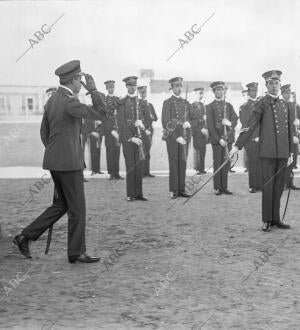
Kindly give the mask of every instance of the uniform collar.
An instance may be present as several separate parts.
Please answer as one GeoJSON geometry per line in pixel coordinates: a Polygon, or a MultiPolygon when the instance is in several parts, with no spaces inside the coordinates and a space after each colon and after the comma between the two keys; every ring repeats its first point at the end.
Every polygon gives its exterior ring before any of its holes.
{"type": "Polygon", "coordinates": [[[257,101],[257,98],[254,98],[248,97],[248,100],[255,101],[253,102],[257,101]]]}
{"type": "Polygon", "coordinates": [[[220,98],[222,99],[219,99],[215,98],[215,101],[220,102],[224,100],[225,99],[220,98]]]}
{"type": "Polygon", "coordinates": [[[74,95],[73,91],[69,88],[63,85],[59,85],[59,87],[64,89],[68,91],[70,93],[72,94],[70,95],[74,95]]]}
{"type": "Polygon", "coordinates": [[[271,96],[273,98],[277,98],[275,99],[279,98],[280,94],[279,92],[276,96],[269,93],[267,95],[271,96]]]}
{"type": "Polygon", "coordinates": [[[107,94],[106,97],[114,97],[114,94],[107,94]]]}
{"type": "Polygon", "coordinates": [[[128,97],[132,98],[136,98],[138,96],[135,94],[127,94],[128,97]]]}
{"type": "Polygon", "coordinates": [[[178,96],[173,93],[172,96],[173,96],[178,99],[182,98],[181,97],[180,95],[178,96]]]}

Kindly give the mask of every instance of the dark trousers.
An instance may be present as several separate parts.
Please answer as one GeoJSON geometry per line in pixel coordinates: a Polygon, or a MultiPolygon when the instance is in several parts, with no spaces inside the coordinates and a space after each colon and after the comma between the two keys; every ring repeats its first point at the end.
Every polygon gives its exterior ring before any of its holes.
{"type": "Polygon", "coordinates": [[[91,168],[92,172],[100,172],[100,151],[102,140],[102,136],[99,137],[99,139],[91,135],[90,138],[90,144],[91,162],[91,168]]]}
{"type": "Polygon", "coordinates": [[[186,163],[188,152],[188,143],[184,146],[175,141],[169,139],[166,141],[167,147],[168,156],[169,164],[169,188],[170,192],[177,194],[185,192],[185,187],[186,167],[186,163]]]}
{"type": "MultiPolygon", "coordinates": [[[[229,161],[214,177],[213,183],[214,185],[214,189],[216,190],[218,189],[222,191],[226,191],[228,187],[228,172],[231,165],[229,161]]],[[[220,145],[214,144],[212,144],[213,158],[213,164],[214,172],[220,167],[225,160],[226,153],[226,149],[220,145]]],[[[232,144],[228,144],[228,149],[230,152],[232,145],[232,144]]]]}
{"type": "MultiPolygon", "coordinates": [[[[206,149],[206,145],[207,139],[205,138],[196,138],[198,139],[196,148],[194,144],[194,168],[196,171],[203,172],[205,169],[205,161],[206,149]]],[[[195,137],[193,137],[193,139],[194,141],[195,137]]],[[[194,143],[195,145],[195,140],[194,143]]]]}
{"type": "Polygon", "coordinates": [[[126,170],[126,181],[127,197],[136,197],[143,196],[142,184],[143,174],[143,160],[139,160],[139,155],[138,146],[131,142],[126,142],[122,144],[123,148],[123,152],[125,160],[126,170]]]}
{"type": "Polygon", "coordinates": [[[53,204],[44,211],[41,215],[21,232],[30,240],[36,240],[52,225],[56,222],[68,211],[68,256],[76,256],[86,252],[85,235],[85,230],[86,214],[84,188],[83,181],[82,170],[77,171],[51,171],[51,175],[55,186],[53,201],[53,204]]]}
{"type": "Polygon", "coordinates": [[[143,167],[143,174],[145,175],[149,175],[150,173],[150,152],[152,144],[152,134],[148,136],[146,134],[144,138],[143,137],[143,142],[145,157],[145,159],[143,167]]]}
{"type": "Polygon", "coordinates": [[[297,144],[293,144],[293,162],[287,167],[286,172],[286,185],[288,189],[290,187],[295,184],[293,182],[292,172],[294,168],[297,164],[297,158],[298,146],[297,144]]]}
{"type": "Polygon", "coordinates": [[[261,164],[260,159],[258,156],[258,142],[252,141],[248,142],[245,147],[248,161],[248,170],[249,184],[249,188],[253,188],[257,190],[261,190],[261,179],[262,181],[261,164]]]}
{"type": "Polygon", "coordinates": [[[263,181],[262,198],[262,222],[276,222],[280,220],[280,201],[284,187],[285,182],[286,172],[287,159],[261,158],[262,174],[263,181]]]}
{"type": "Polygon", "coordinates": [[[107,168],[108,174],[109,174],[115,177],[119,176],[119,169],[120,149],[120,144],[117,145],[117,141],[109,132],[109,134],[105,136],[106,155],[107,163],[107,168]]]}

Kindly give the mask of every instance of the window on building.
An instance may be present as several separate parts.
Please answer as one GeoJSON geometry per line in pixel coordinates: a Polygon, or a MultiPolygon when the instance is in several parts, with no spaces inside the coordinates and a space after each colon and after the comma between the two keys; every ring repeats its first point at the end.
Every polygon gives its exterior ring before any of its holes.
{"type": "Polygon", "coordinates": [[[6,112],[6,100],[5,96],[0,96],[0,112],[2,113],[6,112]]]}
{"type": "Polygon", "coordinates": [[[26,110],[29,112],[34,112],[35,110],[35,102],[34,97],[29,96],[31,97],[26,97],[26,110]]]}

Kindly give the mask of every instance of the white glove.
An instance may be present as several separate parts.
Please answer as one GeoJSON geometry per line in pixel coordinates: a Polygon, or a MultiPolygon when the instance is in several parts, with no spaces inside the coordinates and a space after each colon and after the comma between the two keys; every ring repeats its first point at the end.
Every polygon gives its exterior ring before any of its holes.
{"type": "Polygon", "coordinates": [[[134,143],[139,146],[140,145],[142,144],[142,140],[136,137],[132,137],[129,141],[133,143],[134,143]]]}
{"type": "Polygon", "coordinates": [[[143,131],[145,128],[142,121],[143,120],[136,120],[135,125],[135,127],[140,127],[143,131]]]}
{"type": "Polygon", "coordinates": [[[222,125],[224,125],[230,127],[232,126],[232,124],[228,119],[224,118],[222,120],[222,125]]]}
{"type": "Polygon", "coordinates": [[[184,129],[191,128],[191,126],[189,122],[187,121],[183,123],[183,127],[184,129]]]}
{"type": "Polygon", "coordinates": [[[202,128],[201,131],[201,133],[207,136],[208,136],[208,130],[206,128],[202,128]]]}
{"type": "Polygon", "coordinates": [[[224,139],[220,139],[220,141],[219,142],[222,147],[224,147],[228,144],[227,143],[224,139]]]}
{"type": "Polygon", "coordinates": [[[112,130],[111,133],[111,134],[115,139],[119,139],[119,135],[117,131],[116,130],[112,130]]]}
{"type": "Polygon", "coordinates": [[[90,134],[96,138],[99,138],[99,133],[95,132],[93,132],[90,134]]]}
{"type": "Polygon", "coordinates": [[[290,166],[292,164],[293,160],[293,154],[290,154],[290,157],[288,158],[288,162],[287,166],[290,166]]]}
{"type": "Polygon", "coordinates": [[[146,129],[145,132],[145,133],[147,136],[151,135],[151,131],[146,129]]]}
{"type": "Polygon", "coordinates": [[[293,123],[295,126],[299,126],[300,124],[300,120],[297,118],[296,118],[293,123]]]}
{"type": "Polygon", "coordinates": [[[206,122],[207,117],[205,114],[203,117],[204,122],[205,120],[206,122]]]}
{"type": "Polygon", "coordinates": [[[176,141],[177,142],[182,145],[186,145],[186,140],[181,136],[177,138],[176,141]]]}
{"type": "Polygon", "coordinates": [[[231,158],[237,153],[238,153],[239,150],[237,146],[234,145],[231,150],[228,154],[228,157],[231,158]]]}
{"type": "Polygon", "coordinates": [[[256,142],[259,142],[259,137],[257,137],[253,140],[256,142]]]}
{"type": "Polygon", "coordinates": [[[295,144],[299,144],[299,138],[295,136],[293,136],[293,143],[295,144]]]}
{"type": "Polygon", "coordinates": [[[100,125],[102,122],[103,121],[97,120],[95,122],[96,125],[100,125]]]}

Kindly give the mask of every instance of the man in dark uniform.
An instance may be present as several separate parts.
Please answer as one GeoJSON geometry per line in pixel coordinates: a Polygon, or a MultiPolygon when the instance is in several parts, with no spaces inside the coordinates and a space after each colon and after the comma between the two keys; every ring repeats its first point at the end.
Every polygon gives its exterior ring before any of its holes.
{"type": "MultiPolygon", "coordinates": [[[[296,96],[296,92],[292,92],[291,95],[293,107],[295,111],[295,118],[294,125],[297,133],[297,137],[299,138],[300,132],[300,107],[298,103],[297,104],[296,96]]],[[[297,161],[299,150],[299,144],[298,146],[298,150],[296,156],[294,154],[295,160],[294,169],[297,169],[297,161]]]]}
{"type": "Polygon", "coordinates": [[[91,125],[92,129],[90,133],[89,134],[90,150],[91,160],[91,171],[92,171],[91,175],[100,174],[105,174],[100,170],[101,152],[101,146],[103,134],[103,125],[101,121],[99,121],[91,120],[91,125]]]}
{"type": "Polygon", "coordinates": [[[115,180],[123,179],[119,174],[120,148],[119,134],[118,129],[117,118],[118,98],[114,94],[115,85],[115,81],[111,80],[108,80],[104,82],[107,92],[105,99],[107,108],[108,116],[108,120],[103,124],[104,126],[105,142],[106,150],[107,168],[110,180],[115,180]]]}
{"type": "MultiPolygon", "coordinates": [[[[237,116],[232,105],[225,100],[224,95],[225,83],[221,81],[217,81],[210,84],[216,99],[207,106],[207,123],[213,154],[213,162],[214,172],[220,167],[225,160],[228,151],[230,150],[235,139],[234,135],[231,131],[236,127],[238,117],[237,116]]],[[[229,195],[233,194],[228,189],[228,172],[230,168],[230,163],[227,163],[214,177],[214,186],[215,194],[218,195],[224,194],[229,195]]]]}
{"type": "Polygon", "coordinates": [[[145,126],[143,122],[143,114],[145,102],[139,101],[136,91],[137,91],[137,77],[131,76],[123,79],[126,85],[128,92],[127,96],[119,100],[118,103],[117,120],[119,129],[120,139],[122,144],[126,167],[126,177],[127,199],[130,202],[136,200],[143,201],[147,201],[147,198],[143,196],[142,182],[143,176],[143,164],[144,158],[142,142],[141,131],[145,129],[145,126]]]}
{"type": "Polygon", "coordinates": [[[186,166],[188,151],[188,147],[191,136],[190,128],[191,130],[190,118],[191,106],[189,102],[181,97],[183,82],[183,78],[179,77],[176,77],[169,80],[173,94],[171,97],[164,101],[162,111],[162,124],[165,134],[164,138],[166,141],[169,164],[169,187],[171,198],[174,199],[178,197],[190,197],[185,191],[186,166]]]}
{"type": "Polygon", "coordinates": [[[290,104],[289,110],[291,111],[290,115],[292,119],[293,123],[293,162],[287,167],[286,176],[286,186],[288,189],[295,190],[300,190],[300,188],[294,185],[292,173],[293,169],[297,163],[297,157],[299,141],[298,135],[299,137],[299,126],[300,122],[299,121],[297,112],[297,108],[295,108],[295,104],[291,101],[291,86],[290,84],[286,84],[281,87],[281,93],[284,100],[290,104]]]}
{"type": "Polygon", "coordinates": [[[152,139],[154,131],[153,126],[153,122],[158,120],[156,119],[158,119],[153,105],[147,101],[147,86],[139,86],[138,89],[139,94],[141,99],[142,100],[146,103],[144,109],[144,113],[143,115],[145,123],[145,130],[143,135],[142,135],[145,154],[145,159],[143,167],[144,170],[143,175],[144,177],[148,177],[152,178],[156,176],[150,173],[150,152],[152,144],[152,139]]]}
{"type": "Polygon", "coordinates": [[[261,158],[263,190],[262,191],[262,217],[263,225],[262,230],[267,232],[271,230],[271,225],[284,229],[291,228],[280,220],[280,200],[284,187],[286,171],[287,161],[291,162],[293,147],[293,124],[289,109],[290,105],[285,100],[279,99],[280,93],[280,80],[282,72],[277,70],[267,71],[262,75],[266,82],[266,86],[268,90],[268,94],[258,101],[248,121],[248,124],[241,133],[229,155],[231,157],[248,142],[257,126],[260,125],[259,142],[259,157],[261,158]]]}
{"type": "MultiPolygon", "coordinates": [[[[259,129],[259,128],[258,125],[250,139],[245,145],[244,148],[245,148],[248,162],[249,190],[250,193],[254,193],[258,190],[261,190],[261,171],[260,160],[258,156],[259,129]]],[[[248,98],[247,102],[243,104],[240,108],[239,117],[242,125],[241,129],[243,130],[247,125],[247,123],[253,111],[254,111],[257,100],[258,83],[254,82],[245,85],[248,89],[248,98]]]]}
{"type": "Polygon", "coordinates": [[[197,175],[206,174],[205,167],[205,162],[206,146],[208,138],[208,132],[206,122],[206,109],[204,103],[202,102],[204,91],[204,87],[194,88],[194,92],[198,93],[198,97],[199,101],[197,101],[192,104],[191,117],[191,124],[193,140],[194,154],[194,167],[197,175]]]}
{"type": "Polygon", "coordinates": [[[92,258],[86,254],[85,231],[85,222],[86,218],[84,189],[82,177],[84,162],[83,152],[80,137],[82,118],[90,118],[104,120],[106,116],[104,98],[97,90],[92,76],[85,74],[86,84],[81,81],[80,61],[75,60],[60,66],[54,73],[60,77],[60,85],[57,92],[51,96],[46,105],[41,125],[41,138],[45,148],[43,168],[50,171],[55,187],[52,206],[46,209],[41,215],[14,238],[14,242],[18,247],[21,253],[27,258],[31,258],[29,247],[29,241],[35,241],[50,227],[64,215],[68,212],[68,256],[70,264],[78,261],[88,263],[99,261],[99,258],[92,258]],[[91,92],[93,109],[81,103],[72,95],[79,92],[82,83],[91,92]]]}

